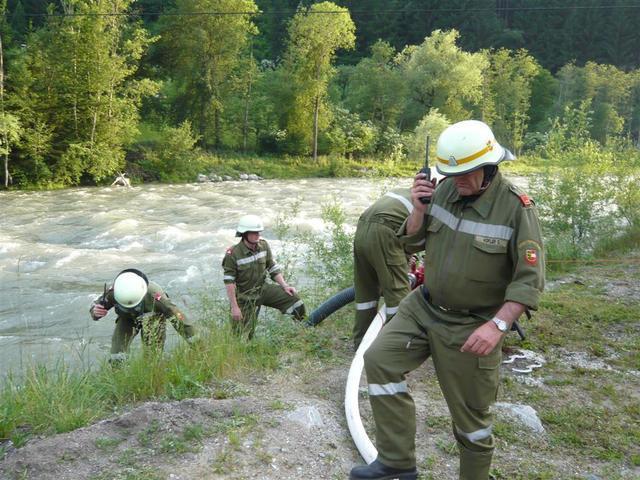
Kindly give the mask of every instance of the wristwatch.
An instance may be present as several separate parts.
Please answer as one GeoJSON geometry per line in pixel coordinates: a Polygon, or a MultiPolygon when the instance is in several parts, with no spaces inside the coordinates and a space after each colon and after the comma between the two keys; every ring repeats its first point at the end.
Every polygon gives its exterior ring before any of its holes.
{"type": "Polygon", "coordinates": [[[500,331],[504,333],[505,332],[507,332],[509,327],[508,326],[507,322],[506,322],[502,320],[497,317],[493,317],[492,320],[500,331]]]}

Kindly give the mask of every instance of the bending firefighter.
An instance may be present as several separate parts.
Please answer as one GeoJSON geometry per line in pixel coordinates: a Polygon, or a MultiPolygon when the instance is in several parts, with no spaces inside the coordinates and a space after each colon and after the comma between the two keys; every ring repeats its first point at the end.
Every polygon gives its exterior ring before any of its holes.
{"type": "Polygon", "coordinates": [[[224,271],[223,279],[231,308],[232,328],[236,334],[246,334],[249,339],[253,337],[259,311],[262,305],[275,308],[286,314],[290,314],[297,320],[305,319],[305,307],[295,288],[287,284],[266,240],[259,237],[264,228],[262,221],[257,215],[246,215],[240,218],[235,234],[242,240],[234,246],[227,249],[222,264],[224,271]],[[265,282],[268,275],[277,285],[265,282]]]}
{"type": "Polygon", "coordinates": [[[141,331],[143,346],[161,351],[164,346],[166,334],[166,321],[169,320],[177,332],[191,344],[195,338],[195,328],[187,319],[158,284],[149,281],[144,273],[136,269],[126,269],[119,273],[114,281],[113,286],[107,289],[106,284],[104,294],[94,301],[90,309],[90,313],[93,320],[98,320],[106,315],[111,308],[115,309],[117,315],[115,328],[112,338],[110,362],[115,363],[125,360],[132,340],[141,331]]]}
{"type": "Polygon", "coordinates": [[[399,232],[406,251],[424,240],[426,274],[423,286],[413,291],[402,301],[396,314],[364,354],[369,396],[376,427],[377,459],[369,465],[352,468],[350,479],[417,479],[415,444],[415,407],[405,376],[431,357],[440,386],[452,417],[453,432],[459,451],[459,478],[463,480],[488,480],[495,443],[492,433],[493,419],[490,409],[497,396],[502,343],[512,324],[527,308],[536,309],[544,284],[544,256],[536,208],[530,198],[501,175],[497,164],[512,157],[510,152],[497,143],[489,127],[482,122],[470,120],[457,123],[447,128],[437,141],[437,171],[446,177],[437,187],[421,173],[415,176],[412,192],[413,211],[399,232]],[[420,202],[420,197],[431,197],[429,206],[420,202]]]}
{"type": "Polygon", "coordinates": [[[357,225],[354,241],[354,279],[356,310],[353,332],[354,347],[357,349],[376,314],[380,294],[384,297],[387,321],[397,312],[399,303],[411,291],[408,276],[408,257],[396,233],[413,209],[410,188],[390,190],[361,214],[357,225]]]}

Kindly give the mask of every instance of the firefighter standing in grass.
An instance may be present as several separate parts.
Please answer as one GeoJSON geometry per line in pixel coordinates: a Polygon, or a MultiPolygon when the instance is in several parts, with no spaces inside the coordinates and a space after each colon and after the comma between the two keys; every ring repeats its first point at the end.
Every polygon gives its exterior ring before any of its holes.
{"type": "Polygon", "coordinates": [[[488,480],[494,446],[490,408],[497,396],[502,341],[513,323],[527,308],[536,310],[544,282],[544,257],[537,213],[532,201],[500,174],[497,164],[511,157],[510,152],[497,143],[489,127],[482,122],[470,120],[453,124],[442,133],[437,142],[437,171],[447,177],[437,188],[421,174],[416,175],[412,192],[414,210],[399,233],[406,248],[424,239],[426,252],[424,285],[407,296],[393,319],[381,332],[364,356],[371,405],[376,426],[377,458],[371,465],[352,468],[350,479],[416,479],[415,436],[415,407],[406,382],[406,374],[421,365],[427,358],[432,357],[437,377],[452,417],[453,431],[460,453],[459,478],[463,480],[488,480]],[[420,197],[432,197],[429,206],[419,202],[420,197]]]}
{"type": "Polygon", "coordinates": [[[297,320],[305,319],[305,307],[303,302],[298,296],[295,288],[287,284],[281,272],[280,266],[276,264],[267,241],[259,237],[264,228],[262,221],[257,215],[246,215],[240,218],[236,231],[236,236],[241,237],[241,241],[226,251],[222,264],[224,271],[223,279],[231,308],[232,329],[238,334],[246,334],[249,339],[254,335],[259,310],[262,305],[275,308],[286,314],[290,314],[297,320]],[[277,285],[265,282],[268,275],[277,285]]]}
{"type": "Polygon", "coordinates": [[[115,308],[117,314],[116,325],[112,338],[110,363],[115,364],[125,360],[131,341],[140,331],[144,347],[162,351],[165,341],[167,319],[171,322],[176,331],[190,343],[195,339],[195,328],[172,301],[159,285],[154,282],[150,282],[144,273],[136,269],[128,269],[120,272],[114,281],[113,286],[108,289],[97,299],[93,303],[90,309],[90,313],[93,320],[98,320],[106,315],[111,308],[115,308]]]}
{"type": "Polygon", "coordinates": [[[361,214],[357,225],[354,241],[354,280],[356,309],[353,336],[354,345],[357,349],[376,314],[380,295],[384,297],[386,318],[388,322],[397,311],[399,303],[410,291],[408,275],[408,257],[396,233],[413,209],[410,188],[390,190],[361,214]]]}

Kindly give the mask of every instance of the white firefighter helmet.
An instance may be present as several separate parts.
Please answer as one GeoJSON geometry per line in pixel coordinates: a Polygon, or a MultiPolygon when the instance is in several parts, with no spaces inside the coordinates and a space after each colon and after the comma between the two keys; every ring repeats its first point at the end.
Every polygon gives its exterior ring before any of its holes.
{"type": "Polygon", "coordinates": [[[504,160],[513,160],[514,156],[497,142],[489,126],[483,122],[475,120],[466,120],[454,124],[445,129],[438,138],[436,150],[437,158],[436,166],[438,173],[447,176],[462,175],[478,169],[486,165],[496,165],[504,160]]]}
{"type": "Polygon", "coordinates": [[[123,307],[130,308],[137,306],[142,301],[146,294],[148,289],[148,281],[146,275],[135,269],[128,269],[119,273],[114,282],[114,298],[117,303],[123,307]]]}
{"type": "Polygon", "coordinates": [[[239,220],[238,225],[236,229],[236,236],[240,236],[247,232],[260,232],[264,230],[264,226],[261,218],[256,215],[243,215],[239,220]]]}

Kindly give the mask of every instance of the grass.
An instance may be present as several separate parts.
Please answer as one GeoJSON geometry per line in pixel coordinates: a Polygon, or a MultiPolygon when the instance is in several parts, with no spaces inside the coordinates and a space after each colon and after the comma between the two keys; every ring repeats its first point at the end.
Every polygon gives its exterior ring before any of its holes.
{"type": "MultiPolygon", "coordinates": [[[[640,405],[638,401],[640,379],[628,372],[640,372],[640,300],[611,296],[611,289],[620,279],[639,286],[638,243],[632,233],[617,243],[618,253],[608,249],[608,263],[568,264],[563,273],[551,271],[550,280],[565,280],[544,293],[539,310],[530,321],[521,322],[529,337],[522,343],[510,334],[506,346],[531,349],[544,355],[548,363],[533,375],[544,383],[541,387],[532,387],[508,375],[503,376],[499,401],[530,405],[538,412],[547,433],[542,437],[524,434],[515,424],[498,419],[495,424],[497,451],[492,474],[498,479],[544,480],[549,479],[577,479],[575,470],[589,464],[599,477],[614,480],[629,478],[640,466],[640,405]],[[599,361],[607,368],[598,369],[570,362],[572,353],[579,353],[592,362],[599,361]]],[[[352,319],[348,312],[338,312],[313,331],[272,312],[261,320],[255,340],[248,343],[231,335],[226,322],[226,301],[203,297],[201,311],[202,341],[191,349],[185,344],[162,356],[146,357],[139,353],[117,370],[103,364],[97,371],[73,371],[63,364],[31,367],[19,380],[9,375],[0,388],[0,437],[20,446],[31,436],[69,431],[113,414],[130,404],[147,400],[178,400],[191,397],[233,398],[247,393],[239,386],[246,375],[261,375],[292,365],[316,396],[327,399],[330,393],[323,385],[314,385],[314,371],[343,365],[351,355],[348,338],[352,319]]],[[[234,412],[217,420],[211,432],[199,425],[188,425],[180,432],[167,432],[155,421],[137,435],[137,448],[172,455],[198,451],[207,436],[224,434],[227,442],[210,464],[211,474],[232,475],[234,462],[247,434],[264,426],[256,415],[234,412]]],[[[457,454],[448,416],[427,414],[426,426],[435,448],[427,459],[419,459],[422,466],[434,469],[456,462],[457,454]]],[[[109,478],[162,479],[161,473],[138,464],[138,450],[126,449],[118,455],[119,468],[109,478]]],[[[94,445],[106,453],[119,447],[120,438],[99,438],[94,445]]],[[[441,395],[434,379],[429,377],[421,386],[432,399],[441,395]]],[[[257,455],[266,465],[272,460],[259,443],[260,431],[254,434],[257,455]]],[[[330,264],[349,254],[342,250],[327,250],[323,255],[330,264]]],[[[305,296],[310,311],[328,292],[314,287],[317,297],[305,296]]],[[[270,403],[271,410],[290,410],[291,405],[279,399],[270,403]]],[[[426,472],[421,478],[438,478],[426,472]]]]}

